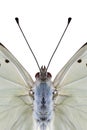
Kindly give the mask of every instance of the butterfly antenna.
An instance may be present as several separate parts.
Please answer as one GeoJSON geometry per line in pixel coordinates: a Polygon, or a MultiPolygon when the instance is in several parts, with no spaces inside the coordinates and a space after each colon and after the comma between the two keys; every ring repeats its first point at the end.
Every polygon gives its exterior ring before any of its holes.
{"type": "Polygon", "coordinates": [[[61,37],[53,53],[49,61],[47,67],[47,71],[50,64],[55,53],[60,44],[63,37],[70,23],[72,18],[70,17],[69,16],[67,24],[65,28],[61,37]]]}
{"type": "Polygon", "coordinates": [[[29,44],[27,38],[26,38],[24,33],[19,23],[19,18],[17,16],[15,19],[18,26],[26,42],[34,58],[40,71],[41,71],[39,64],[36,57],[29,44]]]}

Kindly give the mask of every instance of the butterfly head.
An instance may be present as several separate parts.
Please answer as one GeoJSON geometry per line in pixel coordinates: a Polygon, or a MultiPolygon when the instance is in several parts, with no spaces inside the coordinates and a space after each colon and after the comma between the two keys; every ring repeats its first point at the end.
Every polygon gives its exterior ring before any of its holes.
{"type": "Polygon", "coordinates": [[[45,81],[49,79],[51,79],[52,76],[51,73],[47,72],[47,68],[45,66],[41,66],[40,72],[36,73],[35,78],[37,79],[41,79],[39,80],[45,81]]]}

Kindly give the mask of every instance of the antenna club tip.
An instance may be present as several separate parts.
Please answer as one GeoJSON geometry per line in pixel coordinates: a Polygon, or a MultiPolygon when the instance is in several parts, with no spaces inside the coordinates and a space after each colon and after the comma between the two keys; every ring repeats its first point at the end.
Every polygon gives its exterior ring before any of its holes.
{"type": "Polygon", "coordinates": [[[70,16],[68,19],[68,24],[71,22],[72,18],[70,16]]]}
{"type": "Polygon", "coordinates": [[[19,23],[19,18],[17,17],[15,17],[15,19],[17,23],[18,25],[19,23]]]}

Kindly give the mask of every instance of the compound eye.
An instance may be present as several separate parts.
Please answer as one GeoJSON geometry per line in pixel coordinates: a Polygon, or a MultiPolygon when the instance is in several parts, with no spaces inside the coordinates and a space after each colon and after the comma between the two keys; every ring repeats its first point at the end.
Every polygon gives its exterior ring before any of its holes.
{"type": "Polygon", "coordinates": [[[47,72],[47,77],[50,78],[52,77],[51,73],[47,72]]]}
{"type": "Polygon", "coordinates": [[[36,73],[35,77],[36,79],[39,78],[40,74],[39,72],[37,73],[36,73]]]}

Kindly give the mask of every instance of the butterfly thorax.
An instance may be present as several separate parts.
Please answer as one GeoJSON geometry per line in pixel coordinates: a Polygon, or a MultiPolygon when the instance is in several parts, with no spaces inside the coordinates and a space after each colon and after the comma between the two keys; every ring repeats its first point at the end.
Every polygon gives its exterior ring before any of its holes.
{"type": "MultiPolygon", "coordinates": [[[[48,81],[48,76],[47,78],[46,73],[42,73],[42,75],[39,74],[37,75],[41,77],[36,78],[36,81],[34,87],[34,114],[33,114],[36,121],[39,125],[41,129],[42,130],[46,130],[46,128],[49,122],[51,121],[53,113],[53,88],[52,83],[50,79],[48,81]],[[41,78],[42,76],[42,80],[41,78]]],[[[43,69],[45,69],[44,67],[43,69]]],[[[45,72],[44,70],[43,72],[45,72]]]]}

